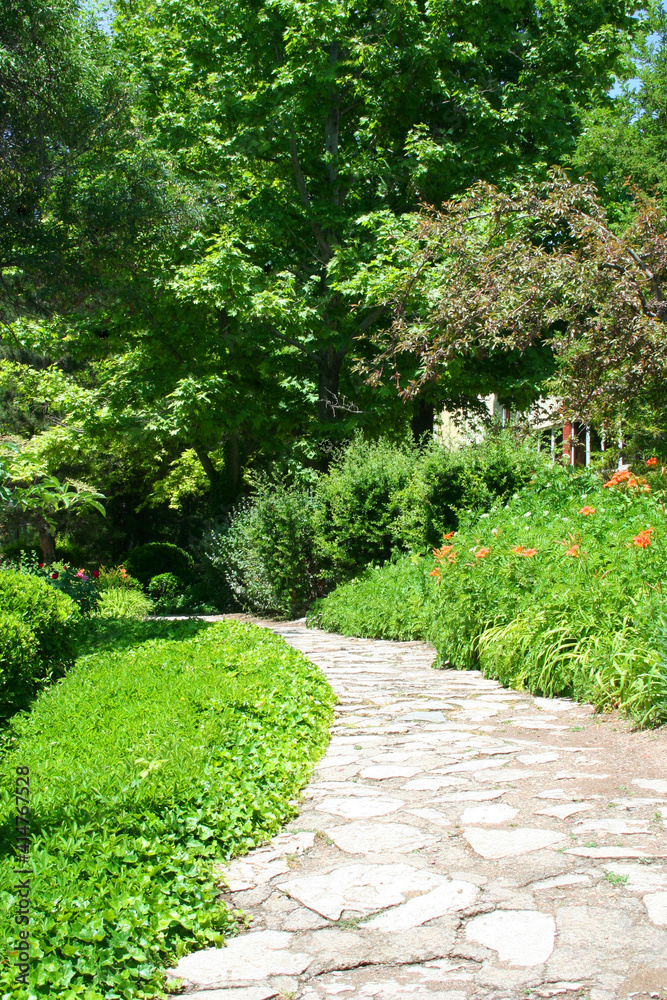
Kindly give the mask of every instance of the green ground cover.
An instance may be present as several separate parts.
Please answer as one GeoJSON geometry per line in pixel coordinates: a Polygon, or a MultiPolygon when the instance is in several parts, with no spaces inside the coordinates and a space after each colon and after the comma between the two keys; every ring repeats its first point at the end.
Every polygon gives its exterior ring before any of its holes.
{"type": "Polygon", "coordinates": [[[275,833],[294,812],[291,803],[327,744],[333,695],[319,671],[281,639],[254,626],[232,622],[207,626],[201,622],[132,622],[97,619],[88,635],[88,651],[60,682],[40,694],[30,712],[15,716],[3,739],[0,798],[2,892],[0,896],[0,995],[11,998],[58,996],[62,1000],[127,1000],[159,996],[165,966],[192,948],[218,944],[237,927],[236,918],[217,898],[212,862],[241,853],[275,833]],[[34,977],[30,993],[15,983],[13,965],[18,942],[15,922],[15,775],[17,766],[30,768],[32,850],[30,854],[32,913],[30,954],[34,977]]]}
{"type": "Polygon", "coordinates": [[[606,486],[599,474],[546,465],[539,468],[531,484],[491,511],[461,517],[459,528],[429,555],[412,555],[380,567],[372,567],[319,602],[310,616],[311,623],[342,634],[397,639],[428,638],[437,648],[439,665],[479,669],[505,684],[548,696],[571,695],[601,708],[618,707],[643,727],[667,722],[667,598],[662,584],[667,566],[667,553],[664,503],[667,478],[661,469],[645,465],[642,476],[614,477],[606,486]]]}

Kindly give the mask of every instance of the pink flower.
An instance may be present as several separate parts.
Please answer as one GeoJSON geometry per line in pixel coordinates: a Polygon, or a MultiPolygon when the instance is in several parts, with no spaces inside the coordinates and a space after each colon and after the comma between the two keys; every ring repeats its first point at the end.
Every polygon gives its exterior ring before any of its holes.
{"type": "Polygon", "coordinates": [[[92,573],[92,575],[94,579],[98,579],[100,574],[98,570],[93,570],[92,573]]]}

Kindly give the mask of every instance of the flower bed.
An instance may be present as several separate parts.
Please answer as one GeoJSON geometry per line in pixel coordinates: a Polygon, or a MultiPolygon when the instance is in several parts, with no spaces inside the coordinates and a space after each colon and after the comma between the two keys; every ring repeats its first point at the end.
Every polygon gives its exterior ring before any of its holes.
{"type": "Polygon", "coordinates": [[[404,639],[422,637],[435,642],[441,664],[477,668],[509,685],[548,695],[569,694],[602,707],[620,707],[643,726],[667,722],[667,600],[662,588],[667,562],[664,503],[667,475],[651,461],[642,473],[618,472],[605,484],[597,474],[553,467],[540,471],[531,485],[514,496],[508,505],[462,523],[460,532],[448,534],[430,557],[411,557],[389,566],[369,570],[356,581],[339,588],[319,605],[315,618],[325,628],[352,634],[404,639]]]}

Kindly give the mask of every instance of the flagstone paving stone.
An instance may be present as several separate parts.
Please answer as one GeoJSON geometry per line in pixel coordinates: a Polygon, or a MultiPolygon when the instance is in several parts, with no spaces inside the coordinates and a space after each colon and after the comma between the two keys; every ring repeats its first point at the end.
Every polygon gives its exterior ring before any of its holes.
{"type": "Polygon", "coordinates": [[[564,820],[571,816],[584,811],[589,811],[594,808],[592,805],[583,803],[562,803],[564,804],[554,806],[537,811],[534,815],[540,815],[553,816],[564,820]]]}
{"type": "Polygon", "coordinates": [[[350,854],[405,853],[429,846],[438,842],[438,838],[413,825],[393,823],[373,823],[360,821],[346,824],[325,831],[338,848],[350,854]]]}
{"type": "Polygon", "coordinates": [[[554,948],[555,930],[555,923],[552,916],[532,911],[496,910],[495,912],[478,916],[469,921],[466,927],[467,938],[497,952],[499,960],[513,966],[529,967],[543,964],[550,956],[554,948]]]}
{"type": "Polygon", "coordinates": [[[324,1000],[337,997],[382,1000],[494,1000],[667,998],[667,730],[638,734],[615,715],[595,716],[589,706],[507,690],[475,671],[431,670],[435,652],[427,644],[351,639],[307,629],[303,623],[265,623],[322,668],[339,698],[330,746],[303,794],[300,814],[271,843],[219,868],[221,891],[232,908],[246,913],[250,925],[223,948],[205,949],[182,958],[173,970],[190,1000],[324,1000]]]}
{"type": "Polygon", "coordinates": [[[474,884],[464,881],[454,880],[442,884],[434,889],[363,923],[359,926],[386,931],[402,931],[438,918],[451,911],[465,909],[473,903],[479,894],[478,888],[474,884]]]}
{"type": "Polygon", "coordinates": [[[316,810],[341,816],[348,819],[363,817],[372,817],[385,815],[395,812],[405,805],[404,799],[363,797],[353,798],[340,798],[333,797],[325,799],[316,806],[316,810]]]}
{"type": "Polygon", "coordinates": [[[358,915],[375,911],[402,903],[410,892],[427,891],[444,882],[443,876],[431,871],[422,871],[406,864],[355,864],[337,867],[325,874],[302,877],[278,884],[278,888],[311,909],[333,920],[338,920],[344,911],[358,915]]]}
{"type": "Polygon", "coordinates": [[[512,857],[563,843],[565,839],[563,834],[559,832],[534,828],[524,828],[513,830],[491,830],[471,827],[464,830],[464,836],[476,853],[487,859],[498,859],[508,857],[512,857]]]}
{"type": "Polygon", "coordinates": [[[462,824],[474,824],[478,823],[494,825],[505,823],[514,819],[517,815],[519,810],[506,804],[502,803],[473,807],[469,807],[464,810],[461,819],[462,824]]]}
{"type": "Polygon", "coordinates": [[[654,924],[661,926],[667,926],[667,892],[660,892],[656,893],[647,894],[642,898],[647,909],[649,917],[654,924]]]}

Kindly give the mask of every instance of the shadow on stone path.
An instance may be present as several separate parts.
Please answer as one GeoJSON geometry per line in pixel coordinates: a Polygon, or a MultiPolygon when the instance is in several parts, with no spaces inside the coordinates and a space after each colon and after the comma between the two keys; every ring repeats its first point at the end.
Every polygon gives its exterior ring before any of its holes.
{"type": "Polygon", "coordinates": [[[598,1000],[645,995],[667,998],[667,732],[634,733],[615,714],[596,718],[587,706],[510,691],[474,672],[433,671],[434,650],[426,644],[342,638],[293,623],[262,622],[321,667],[339,698],[331,743],[304,794],[301,813],[270,843],[220,870],[232,906],[252,915],[251,927],[224,947],[186,955],[170,973],[184,980],[187,994],[200,1000],[376,998],[380,1000],[474,1000],[562,996],[598,1000]]]}

